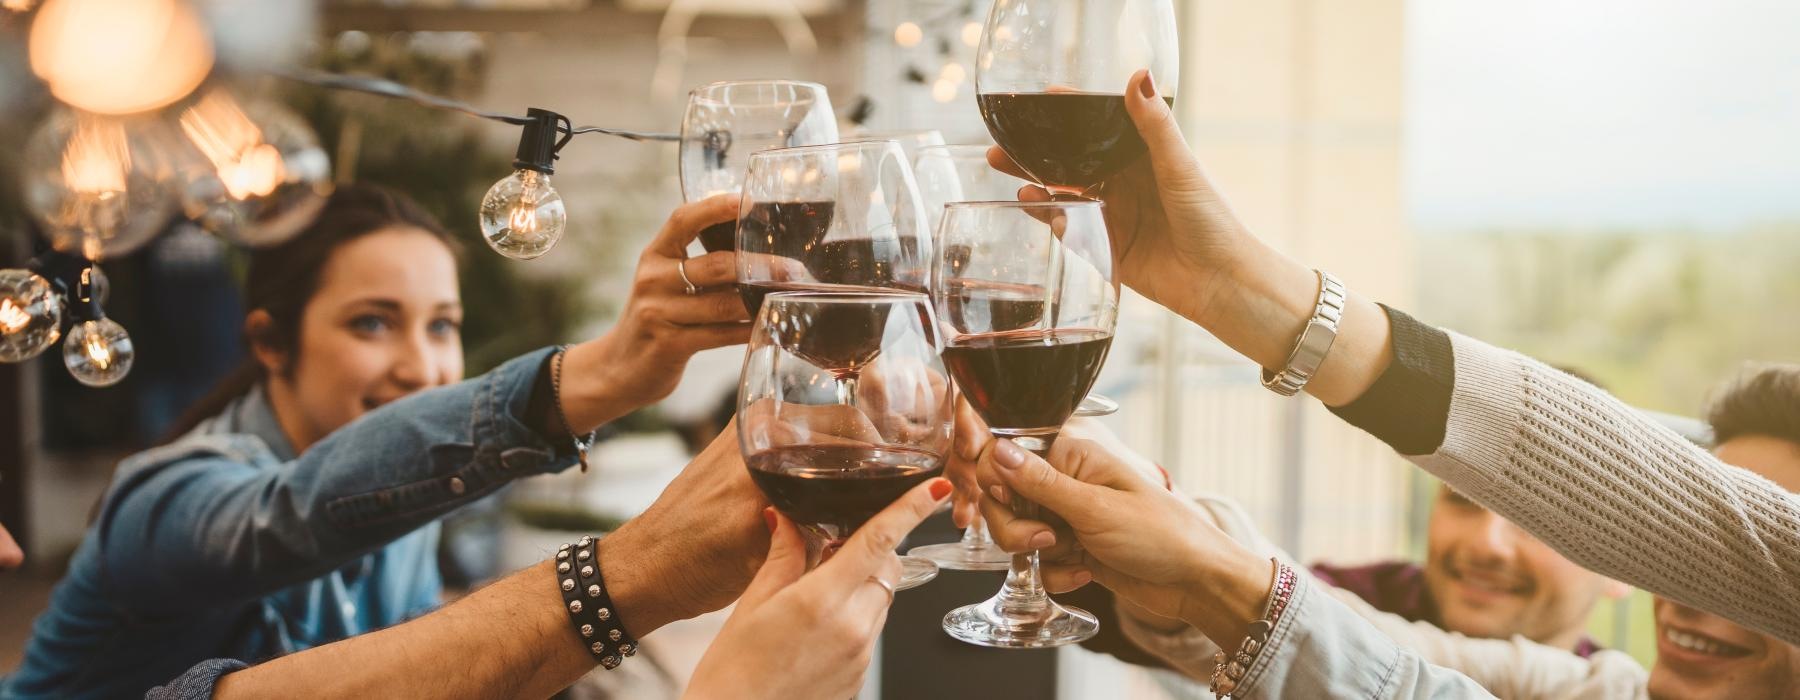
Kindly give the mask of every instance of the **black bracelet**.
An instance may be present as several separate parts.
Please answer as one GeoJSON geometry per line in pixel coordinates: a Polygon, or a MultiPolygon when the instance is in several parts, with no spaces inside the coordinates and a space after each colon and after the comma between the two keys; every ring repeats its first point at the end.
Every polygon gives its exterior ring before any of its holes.
{"type": "Polygon", "coordinates": [[[615,669],[625,657],[635,656],[638,643],[625,629],[621,618],[604,585],[598,559],[597,541],[592,536],[584,536],[575,544],[562,544],[555,557],[557,582],[575,630],[590,652],[605,669],[615,669]]]}

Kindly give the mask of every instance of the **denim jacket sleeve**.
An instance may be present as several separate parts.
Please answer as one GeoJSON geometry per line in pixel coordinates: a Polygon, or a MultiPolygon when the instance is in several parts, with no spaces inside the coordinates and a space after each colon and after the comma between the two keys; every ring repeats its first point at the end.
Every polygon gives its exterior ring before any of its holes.
{"type": "Polygon", "coordinates": [[[1454,671],[1427,663],[1416,652],[1397,643],[1327,593],[1323,584],[1309,576],[1300,576],[1288,610],[1279,618],[1266,646],[1256,658],[1233,697],[1248,700],[1254,698],[1473,698],[1493,696],[1472,680],[1454,671]]]}
{"type": "Polygon", "coordinates": [[[258,440],[242,435],[204,436],[217,444],[171,457],[153,450],[124,464],[97,523],[103,584],[112,598],[139,614],[165,613],[258,596],[325,574],[521,477],[565,469],[573,463],[566,450],[556,450],[524,419],[537,375],[550,349],[523,355],[482,376],[410,396],[369,413],[311,446],[297,459],[277,464],[258,440]]]}

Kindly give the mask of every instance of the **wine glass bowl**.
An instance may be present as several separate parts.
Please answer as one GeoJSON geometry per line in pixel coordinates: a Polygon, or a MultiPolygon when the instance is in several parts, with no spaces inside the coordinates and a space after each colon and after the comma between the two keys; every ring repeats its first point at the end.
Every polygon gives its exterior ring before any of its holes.
{"type": "MultiPolygon", "coordinates": [[[[919,483],[943,473],[954,411],[952,385],[939,356],[940,344],[929,298],[922,294],[892,291],[847,293],[784,292],[768,295],[757,318],[740,380],[738,438],[752,478],[772,504],[808,532],[810,565],[816,565],[871,517],[919,483]],[[845,399],[831,373],[839,360],[819,360],[819,344],[855,347],[868,353],[855,401],[845,399]]],[[[908,561],[900,588],[915,586],[933,578],[937,568],[924,560],[908,561]]]]}
{"type": "MultiPolygon", "coordinates": [[[[1109,351],[1116,322],[1119,290],[1114,275],[1102,204],[1090,201],[963,202],[947,205],[939,232],[939,254],[932,290],[946,341],[942,360],[965,398],[997,438],[1009,439],[1040,454],[1047,454],[1061,427],[1093,385],[1109,351]]],[[[988,601],[955,609],[945,616],[943,626],[952,637],[974,644],[1007,648],[1051,647],[1079,642],[1098,633],[1098,620],[1083,610],[1063,607],[1051,600],[1039,581],[1036,552],[1014,556],[1003,589],[988,601]]],[[[1038,519],[1038,507],[1015,494],[1011,506],[1020,517],[1038,519]]]]}
{"type": "Polygon", "coordinates": [[[1172,0],[1126,0],[1098,3],[1081,0],[996,0],[987,19],[977,57],[977,103],[993,139],[1035,181],[1055,193],[1093,197],[1102,182],[1139,158],[1148,150],[1125,109],[1124,88],[1135,71],[1149,70],[1163,97],[1172,103],[1179,80],[1179,50],[1172,0]]]}
{"type": "MultiPolygon", "coordinates": [[[[721,81],[691,91],[683,119],[678,162],[684,201],[690,202],[714,195],[740,191],[750,155],[763,149],[830,143],[838,140],[837,122],[825,87],[815,83],[785,80],[721,81]]],[[[699,237],[706,251],[729,250],[734,242],[735,221],[708,227],[699,237]]]]}

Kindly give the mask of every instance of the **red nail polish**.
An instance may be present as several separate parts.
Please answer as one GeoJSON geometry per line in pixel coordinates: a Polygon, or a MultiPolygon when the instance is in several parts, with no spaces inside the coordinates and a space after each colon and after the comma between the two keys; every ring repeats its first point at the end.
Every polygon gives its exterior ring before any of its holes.
{"type": "Polygon", "coordinates": [[[771,533],[775,532],[778,526],[778,522],[776,514],[772,507],[767,507],[761,511],[767,528],[771,533]]]}
{"type": "Polygon", "coordinates": [[[934,500],[940,501],[947,497],[953,489],[951,484],[948,480],[940,479],[936,479],[928,488],[930,494],[934,500]]]}
{"type": "Polygon", "coordinates": [[[1154,80],[1152,75],[1146,72],[1144,81],[1140,85],[1140,91],[1144,98],[1149,99],[1156,97],[1156,89],[1154,84],[1154,80]]]}

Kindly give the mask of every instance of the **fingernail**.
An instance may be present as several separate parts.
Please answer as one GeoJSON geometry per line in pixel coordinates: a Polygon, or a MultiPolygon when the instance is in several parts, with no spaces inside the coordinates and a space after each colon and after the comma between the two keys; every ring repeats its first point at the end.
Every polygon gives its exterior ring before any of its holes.
{"type": "Polygon", "coordinates": [[[942,501],[952,492],[953,488],[950,482],[945,479],[940,478],[933,481],[928,488],[930,494],[935,501],[942,501]]]}
{"type": "Polygon", "coordinates": [[[777,529],[778,523],[777,517],[773,507],[766,507],[762,513],[767,528],[772,534],[777,529]]]}
{"type": "Polygon", "coordinates": [[[1144,81],[1140,85],[1140,92],[1144,98],[1149,99],[1156,97],[1156,88],[1154,84],[1154,78],[1150,73],[1146,72],[1144,81]]]}
{"type": "Polygon", "coordinates": [[[1093,577],[1091,573],[1087,571],[1080,571],[1075,574],[1073,578],[1073,582],[1076,588],[1084,586],[1092,581],[1093,577]]]}
{"type": "Polygon", "coordinates": [[[989,487],[989,495],[995,500],[1001,503],[1010,505],[1006,492],[1003,487],[997,485],[989,487]]]}
{"type": "Polygon", "coordinates": [[[1032,536],[1029,545],[1032,549],[1044,549],[1053,546],[1056,540],[1054,534],[1049,531],[1041,531],[1032,536]]]}
{"type": "Polygon", "coordinates": [[[1010,469],[1016,469],[1025,465],[1026,451],[1008,439],[997,440],[996,459],[1000,466],[1010,469]]]}

